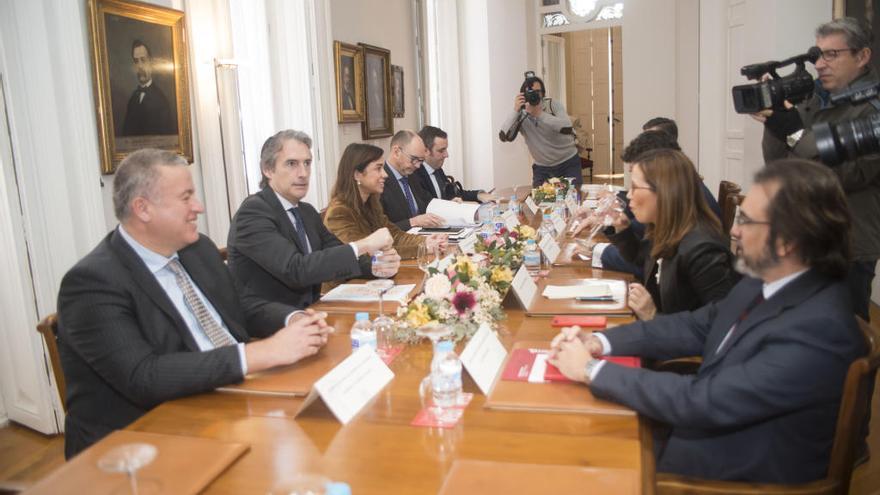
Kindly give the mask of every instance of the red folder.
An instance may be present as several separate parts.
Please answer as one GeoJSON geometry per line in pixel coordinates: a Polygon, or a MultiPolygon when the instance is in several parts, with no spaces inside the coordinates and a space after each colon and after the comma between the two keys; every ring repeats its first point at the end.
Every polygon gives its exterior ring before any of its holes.
{"type": "Polygon", "coordinates": [[[594,328],[605,328],[607,324],[607,317],[603,316],[593,316],[589,315],[585,316],[571,315],[556,315],[552,320],[551,325],[554,327],[576,326],[594,328]]]}
{"type": "MultiPolygon", "coordinates": [[[[515,381],[527,381],[533,365],[538,354],[545,354],[549,353],[549,349],[514,349],[511,353],[508,363],[502,373],[502,380],[515,381]]],[[[600,359],[621,365],[631,367],[641,367],[641,361],[639,357],[619,356],[607,356],[600,359]]],[[[545,382],[561,382],[570,381],[556,367],[547,362],[544,378],[545,382]]]]}

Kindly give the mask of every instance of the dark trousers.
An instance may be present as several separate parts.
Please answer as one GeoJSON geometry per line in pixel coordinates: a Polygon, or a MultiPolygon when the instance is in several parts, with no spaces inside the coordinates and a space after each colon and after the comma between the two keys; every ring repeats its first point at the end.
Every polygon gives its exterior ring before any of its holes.
{"type": "Polygon", "coordinates": [[[583,182],[581,167],[580,155],[576,154],[573,157],[557,165],[548,167],[534,164],[532,166],[533,176],[532,187],[538,187],[551,178],[556,177],[564,177],[571,178],[578,192],[583,182]]]}
{"type": "Polygon", "coordinates": [[[872,288],[872,282],[875,275],[875,267],[878,260],[871,260],[869,261],[854,261],[850,263],[849,270],[846,280],[850,291],[854,313],[866,321],[870,322],[869,310],[872,288]]]}

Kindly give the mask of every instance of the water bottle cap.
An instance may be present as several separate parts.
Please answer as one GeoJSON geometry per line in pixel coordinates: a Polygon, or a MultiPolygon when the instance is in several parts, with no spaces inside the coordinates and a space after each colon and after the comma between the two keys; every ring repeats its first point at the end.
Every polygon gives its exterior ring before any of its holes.
{"type": "Polygon", "coordinates": [[[355,316],[356,321],[369,321],[369,313],[367,312],[357,312],[355,316]]]}
{"type": "Polygon", "coordinates": [[[535,244],[535,240],[533,239],[527,239],[526,242],[527,245],[535,244]]]}
{"type": "Polygon", "coordinates": [[[326,495],[351,495],[352,493],[350,486],[346,483],[342,482],[328,482],[325,486],[325,491],[326,495]]]}
{"type": "Polygon", "coordinates": [[[543,216],[544,219],[548,219],[548,221],[551,217],[551,214],[549,213],[544,213],[543,216]]]}
{"type": "Polygon", "coordinates": [[[436,348],[438,352],[452,352],[454,349],[454,343],[451,341],[441,341],[437,343],[436,348]]]}

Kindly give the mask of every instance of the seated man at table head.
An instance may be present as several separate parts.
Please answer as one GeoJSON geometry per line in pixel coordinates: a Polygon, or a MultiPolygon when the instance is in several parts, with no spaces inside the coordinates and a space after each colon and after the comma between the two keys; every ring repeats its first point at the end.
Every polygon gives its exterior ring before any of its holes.
{"type": "Polygon", "coordinates": [[[337,170],[337,179],[332,191],[332,196],[326,212],[324,221],[328,229],[342,241],[347,242],[384,227],[388,229],[393,239],[393,246],[404,259],[415,258],[419,245],[425,245],[432,251],[445,248],[447,241],[446,234],[432,234],[427,236],[407,234],[390,221],[383,209],[379,198],[386,187],[386,181],[389,177],[383,159],[383,152],[381,148],[365,143],[351,143],[344,151],[337,170]]]}
{"type": "Polygon", "coordinates": [[[581,333],[577,327],[566,328],[553,340],[554,354],[550,359],[568,378],[588,384],[594,396],[617,402],[670,427],[658,447],[657,470],[707,479],[786,483],[810,482],[826,476],[844,380],[851,362],[865,353],[866,345],[857,325],[844,278],[847,271],[850,216],[840,184],[830,169],[802,159],[790,159],[770,163],[756,174],[731,232],[736,242],[739,269],[747,274],[726,298],[692,312],[679,313],[609,329],[601,335],[581,333]],[[694,376],[623,367],[596,359],[605,354],[630,355],[662,360],[701,354],[702,364],[694,376]]]}
{"type": "Polygon", "coordinates": [[[384,169],[389,179],[381,193],[381,204],[387,217],[402,230],[406,231],[413,227],[441,227],[444,223],[441,217],[426,212],[431,197],[413,177],[414,172],[421,167],[428,152],[420,136],[411,130],[400,130],[391,138],[390,150],[385,162],[384,169]]]}
{"type": "Polygon", "coordinates": [[[413,174],[414,178],[418,180],[422,188],[433,198],[448,200],[459,200],[475,202],[487,202],[495,199],[493,195],[481,190],[463,190],[451,177],[446,175],[442,168],[448,155],[448,134],[439,128],[432,126],[424,126],[418,133],[427,150],[424,162],[413,174]]]}
{"type": "Polygon", "coordinates": [[[232,220],[228,237],[228,266],[238,283],[265,299],[301,307],[309,306],[320,297],[321,283],[358,277],[372,277],[371,255],[382,250],[388,262],[380,275],[391,276],[398,272],[399,257],[391,252],[393,240],[387,228],[382,226],[363,238],[344,244],[325,227],[318,213],[312,205],[303,201],[308,191],[312,165],[311,140],[304,132],[284,129],[267,139],[261,150],[262,190],[246,198],[232,220]]]}
{"type": "Polygon", "coordinates": [[[123,428],[162,402],[242,381],[245,374],[295,362],[316,353],[326,343],[328,328],[321,313],[297,312],[293,306],[265,301],[246,292],[238,291],[212,240],[197,231],[197,217],[205,210],[197,197],[187,162],[170,151],[147,149],[134,152],[121,162],[114,178],[113,202],[119,225],[62,278],[58,300],[58,349],[67,384],[65,454],[69,458],[116,429],[123,428]],[[252,337],[264,338],[250,343],[252,337]]]}

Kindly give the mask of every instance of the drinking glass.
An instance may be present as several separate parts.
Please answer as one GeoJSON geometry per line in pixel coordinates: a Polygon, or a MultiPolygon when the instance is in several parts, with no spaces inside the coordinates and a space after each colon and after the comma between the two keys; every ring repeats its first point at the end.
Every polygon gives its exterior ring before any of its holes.
{"type": "Polygon", "coordinates": [[[104,454],[97,462],[98,467],[103,471],[110,473],[125,473],[128,478],[131,495],[145,495],[152,492],[158,492],[158,486],[153,486],[154,490],[150,490],[148,486],[143,486],[144,490],[139,490],[137,471],[152,462],[159,451],[154,445],[143,443],[129,443],[118,446],[104,454]]]}
{"type": "Polygon", "coordinates": [[[417,254],[417,260],[419,268],[427,275],[429,268],[437,259],[438,254],[436,250],[429,249],[425,244],[418,245],[417,254]]]}
{"type": "Polygon", "coordinates": [[[379,301],[379,312],[380,316],[384,316],[383,305],[383,300],[384,294],[394,286],[393,280],[379,278],[381,279],[370,280],[365,283],[370,288],[374,290],[378,293],[379,301]]]}
{"type": "MultiPolygon", "coordinates": [[[[443,338],[449,336],[452,332],[450,327],[440,323],[430,323],[416,329],[415,333],[420,336],[429,338],[432,343],[432,347],[433,355],[431,361],[432,366],[437,353],[437,343],[443,338]]],[[[432,370],[429,365],[429,371],[427,376],[421,381],[419,392],[423,405],[431,397],[431,402],[430,413],[440,422],[447,422],[444,408],[439,406],[433,402],[432,370]]]]}

